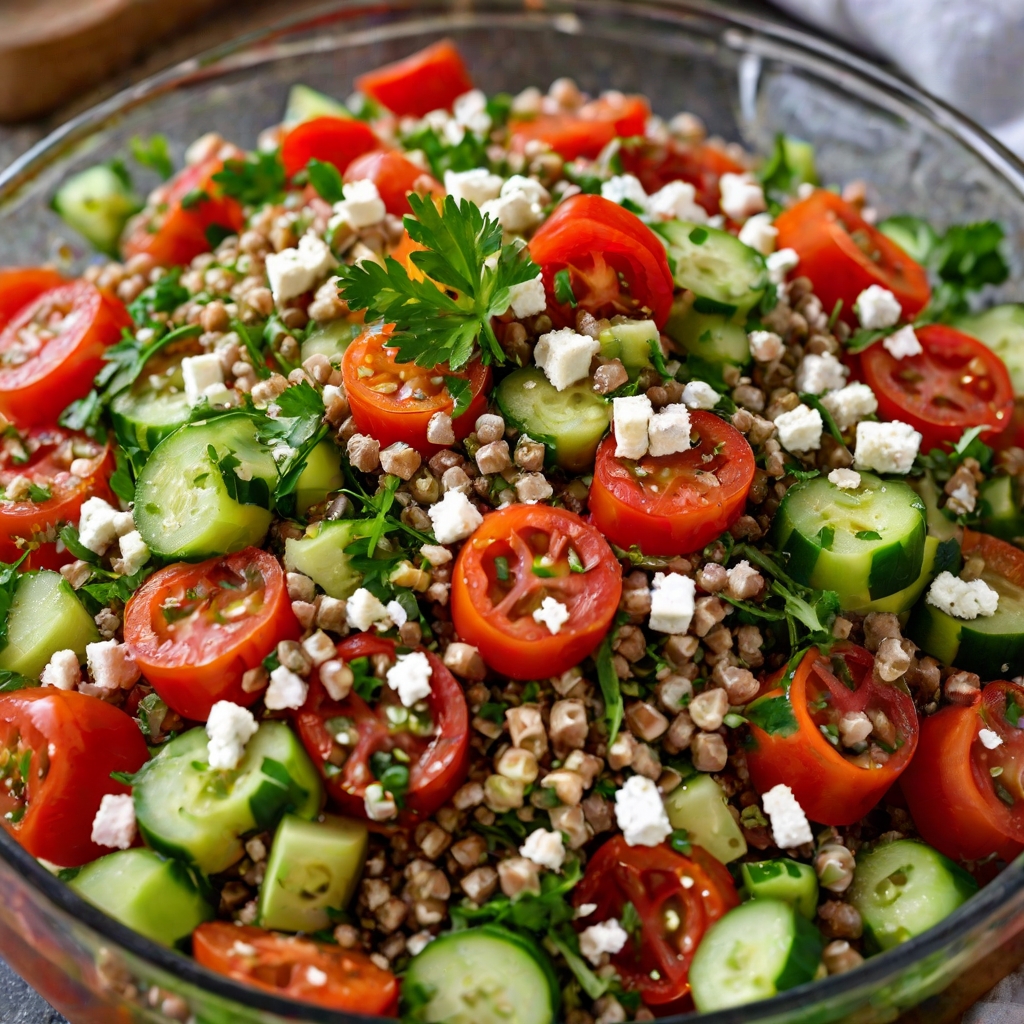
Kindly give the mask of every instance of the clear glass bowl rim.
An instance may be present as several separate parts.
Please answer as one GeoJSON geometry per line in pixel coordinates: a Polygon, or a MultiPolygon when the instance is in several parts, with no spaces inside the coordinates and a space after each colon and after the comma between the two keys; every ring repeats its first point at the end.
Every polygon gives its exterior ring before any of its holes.
{"type": "MultiPolygon", "coordinates": [[[[818,37],[748,12],[725,9],[705,0],[552,0],[544,9],[528,8],[540,17],[570,12],[620,14],[633,18],[646,14],[652,21],[697,18],[742,33],[742,45],[776,59],[793,58],[802,69],[827,72],[878,92],[916,112],[954,138],[1011,184],[1024,202],[1024,163],[983,129],[950,106],[883,69],[818,37]]],[[[272,51],[261,57],[259,48],[354,12],[378,13],[383,9],[413,13],[422,5],[414,0],[335,0],[318,9],[235,39],[137,83],[61,125],[0,172],[0,209],[14,198],[22,187],[106,124],[163,93],[275,57],[272,51]]],[[[856,970],[817,981],[754,1004],[705,1014],[660,1018],[670,1024],[693,1021],[702,1024],[754,1024],[839,998],[853,990],[878,987],[978,927],[1024,889],[1024,854],[959,909],[925,933],[885,953],[870,958],[856,970]]],[[[252,1010],[317,1024],[383,1020],[324,1008],[263,992],[208,970],[189,957],[154,942],[102,913],[44,868],[5,831],[0,828],[0,857],[57,908],[139,959],[190,984],[252,1010]]],[[[422,4],[424,12],[436,17],[439,4],[457,16],[510,10],[508,2],[431,0],[422,4]]]]}

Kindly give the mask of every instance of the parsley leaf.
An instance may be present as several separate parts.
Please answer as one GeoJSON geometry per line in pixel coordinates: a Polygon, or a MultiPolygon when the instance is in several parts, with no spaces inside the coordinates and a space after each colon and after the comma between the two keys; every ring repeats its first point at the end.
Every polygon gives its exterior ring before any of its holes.
{"type": "Polygon", "coordinates": [[[309,182],[321,197],[326,201],[333,204],[344,199],[342,175],[333,164],[312,158],[306,167],[309,182]]]}
{"type": "Polygon", "coordinates": [[[21,578],[18,569],[27,556],[27,551],[17,562],[13,563],[0,562],[0,651],[8,645],[8,618],[14,595],[21,578]]]}
{"type": "Polygon", "coordinates": [[[764,697],[751,704],[744,713],[747,721],[757,726],[765,732],[774,735],[789,736],[798,731],[799,727],[788,696],[778,696],[774,697],[764,697]]]}
{"type": "Polygon", "coordinates": [[[777,201],[796,193],[798,186],[803,183],[817,184],[818,180],[814,165],[814,149],[809,143],[778,133],[775,138],[775,143],[771,154],[760,169],[759,176],[766,195],[777,201]]]}
{"type": "Polygon", "coordinates": [[[259,206],[280,201],[284,196],[287,182],[284,168],[278,150],[249,152],[244,159],[232,159],[225,161],[224,168],[213,175],[213,179],[225,195],[232,197],[249,206],[259,206]]]}
{"type": "Polygon", "coordinates": [[[624,710],[619,678],[615,670],[612,656],[610,636],[606,636],[594,656],[602,696],[605,706],[605,718],[608,730],[608,746],[614,743],[622,722],[624,710]]]}
{"type": "Polygon", "coordinates": [[[166,180],[172,176],[174,168],[169,153],[167,138],[161,134],[155,134],[146,139],[137,135],[132,138],[130,144],[132,155],[138,163],[153,170],[166,180]]]}
{"type": "Polygon", "coordinates": [[[451,416],[453,420],[463,415],[468,409],[472,401],[472,389],[469,381],[464,378],[451,375],[446,375],[444,379],[446,388],[454,403],[454,407],[451,416]]]}
{"type": "Polygon", "coordinates": [[[403,136],[401,140],[406,151],[419,150],[424,153],[435,177],[439,180],[443,180],[445,171],[459,172],[487,166],[486,141],[466,130],[461,139],[453,142],[429,126],[423,126],[403,136]]]}
{"type": "Polygon", "coordinates": [[[128,311],[136,325],[165,328],[164,322],[152,320],[155,313],[169,314],[189,299],[190,293],[180,282],[181,268],[175,268],[162,276],[154,283],[145,288],[128,307],[128,311]]]}

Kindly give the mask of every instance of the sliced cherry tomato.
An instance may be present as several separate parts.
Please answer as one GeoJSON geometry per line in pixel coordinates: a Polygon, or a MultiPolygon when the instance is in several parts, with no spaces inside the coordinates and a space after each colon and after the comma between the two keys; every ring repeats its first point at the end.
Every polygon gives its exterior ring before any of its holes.
{"type": "Polygon", "coordinates": [[[342,368],[345,387],[353,416],[359,430],[377,439],[383,448],[397,441],[406,442],[423,454],[432,454],[442,447],[427,441],[427,427],[432,416],[439,412],[451,413],[455,405],[445,383],[446,375],[468,379],[472,396],[468,409],[453,422],[456,438],[462,440],[473,430],[477,417],[486,411],[491,380],[491,369],[475,359],[466,369],[453,374],[444,365],[427,369],[411,362],[396,362],[397,349],[384,345],[394,325],[374,326],[368,328],[350,344],[343,357],[342,368]]]}
{"type": "Polygon", "coordinates": [[[841,318],[852,326],[858,325],[853,307],[860,293],[869,286],[876,285],[891,290],[901,305],[905,319],[910,320],[930,301],[930,291],[926,271],[896,244],[863,219],[856,208],[828,190],[820,189],[780,214],[774,223],[778,231],[777,248],[793,248],[800,256],[798,274],[810,278],[826,312],[830,313],[842,299],[841,318]]]}
{"type": "Polygon", "coordinates": [[[719,212],[720,193],[719,182],[724,173],[742,173],[747,169],[718,147],[704,143],[687,144],[673,140],[666,145],[648,140],[632,140],[623,144],[619,154],[624,173],[635,175],[649,194],[656,192],[672,181],[682,180],[695,185],[696,199],[708,213],[713,215],[719,212]]]}
{"type": "Polygon", "coordinates": [[[1014,545],[990,535],[966,529],[961,544],[963,555],[978,554],[984,560],[986,568],[1008,580],[1018,587],[1024,587],[1024,552],[1014,545]]]}
{"type": "Polygon", "coordinates": [[[218,227],[236,233],[243,229],[245,221],[243,208],[235,199],[225,195],[213,179],[214,175],[223,169],[223,161],[217,157],[185,168],[158,190],[147,208],[128,222],[122,245],[126,257],[146,253],[163,266],[187,265],[195,256],[212,248],[206,232],[210,227],[218,227]]]}
{"type": "Polygon", "coordinates": [[[646,555],[677,555],[699,550],[722,533],[742,514],[756,467],[751,446],[739,431],[711,412],[696,410],[690,412],[691,426],[698,439],[688,451],[668,456],[645,456],[637,462],[615,456],[615,435],[608,435],[598,448],[588,506],[594,523],[612,542],[625,549],[637,544],[646,555]]]}
{"type": "Polygon", "coordinates": [[[812,648],[796,668],[789,686],[771,689],[751,710],[755,720],[772,721],[771,731],[751,723],[752,747],[746,752],[751,781],[760,794],[781,783],[789,786],[810,820],[827,825],[851,825],[870,812],[911,761],[918,744],[919,728],[916,709],[910,696],[900,688],[873,680],[874,658],[869,652],[850,643],[833,647],[830,660],[812,648]],[[839,738],[838,724],[844,713],[866,713],[875,729],[862,748],[844,748],[839,738]],[[759,706],[765,718],[753,710],[759,706]]]}
{"type": "MultiPolygon", "coordinates": [[[[316,674],[312,677],[308,699],[295,718],[302,741],[322,772],[329,795],[345,813],[366,818],[364,798],[367,786],[377,781],[376,768],[383,785],[388,786],[388,772],[399,772],[399,788],[405,787],[402,818],[415,820],[429,816],[445,803],[465,780],[469,761],[469,715],[462,688],[439,659],[429,651],[425,653],[431,668],[431,693],[421,705],[406,709],[395,691],[385,683],[371,704],[354,689],[344,701],[333,701],[316,674]]],[[[372,678],[372,655],[396,656],[394,642],[364,632],[340,642],[337,652],[359,678],[372,678]]]]}
{"type": "Polygon", "coordinates": [[[944,442],[954,443],[972,426],[984,426],[983,440],[989,443],[1010,426],[1013,414],[1013,388],[1006,366],[994,352],[980,341],[950,326],[933,324],[915,330],[923,350],[919,355],[895,359],[881,342],[871,345],[860,356],[864,377],[878,398],[880,415],[906,422],[923,434],[921,450],[926,452],[944,442]]]}
{"type": "Polygon", "coordinates": [[[285,171],[289,178],[306,168],[311,158],[334,165],[343,174],[355,158],[380,147],[380,140],[366,122],[352,118],[323,116],[299,124],[289,131],[282,144],[281,156],[285,171]]]}
{"type": "Polygon", "coordinates": [[[515,679],[539,679],[563,673],[592,653],[604,637],[617,610],[621,593],[621,568],[601,533],[570,511],[541,505],[513,505],[489,514],[460,551],[452,576],[451,605],[452,619],[460,638],[478,647],[485,662],[494,669],[515,679]],[[556,633],[534,615],[549,598],[563,607],[568,616],[556,633]]]}
{"type": "Polygon", "coordinates": [[[130,793],[130,787],[111,779],[111,772],[136,773],[149,757],[147,745],[135,721],[121,710],[93,696],[52,688],[36,688],[0,695],[0,775],[5,780],[0,789],[0,814],[3,825],[30,854],[64,867],[80,866],[111,851],[91,842],[92,825],[103,795],[130,793]]]}
{"type": "Polygon", "coordinates": [[[372,98],[397,116],[421,117],[434,110],[443,109],[450,110],[456,98],[473,89],[473,83],[456,47],[451,40],[445,39],[407,57],[356,78],[355,83],[357,90],[372,98]]]}
{"type": "Polygon", "coordinates": [[[254,926],[239,926],[227,921],[212,921],[198,926],[192,937],[193,956],[202,966],[240,982],[286,997],[328,1008],[368,1015],[394,1016],[397,1010],[398,982],[394,975],[374,964],[365,953],[303,937],[280,935],[254,926]]]}
{"type": "Polygon", "coordinates": [[[539,140],[546,143],[567,161],[581,157],[595,159],[604,147],[615,138],[629,138],[643,135],[647,121],[651,114],[647,100],[641,96],[627,96],[616,93],[608,93],[585,104],[578,111],[552,114],[541,114],[529,120],[519,119],[510,122],[511,142],[513,148],[521,152],[529,141],[539,140]]]}
{"type": "Polygon", "coordinates": [[[178,563],[157,571],[134,593],[125,610],[124,639],[142,672],[167,705],[187,719],[205,721],[215,702],[226,700],[245,706],[252,704],[260,694],[242,689],[242,675],[259,664],[282,640],[299,638],[301,631],[290,604],[280,563],[267,551],[251,548],[196,564],[178,563]]]}
{"type": "MultiPolygon", "coordinates": [[[[621,920],[624,904],[631,903],[640,917],[641,927],[610,960],[627,988],[639,991],[646,1005],[663,1008],[684,999],[689,993],[688,972],[695,952],[708,928],[740,901],[728,870],[696,845],[688,858],[663,845],[655,847],[629,846],[620,834],[603,844],[592,857],[574,895],[574,905],[595,904],[597,908],[576,923],[579,929],[614,918],[621,920]]],[[[676,1012],[674,1006],[662,1012],[676,1012]]]]}
{"type": "Polygon", "coordinates": [[[557,325],[566,326],[575,323],[575,311],[569,303],[559,303],[555,296],[555,274],[566,269],[577,305],[598,317],[627,314],[649,313],[659,327],[663,326],[671,309],[674,285],[664,245],[635,214],[598,195],[583,194],[572,197],[558,206],[553,214],[538,230],[529,244],[530,255],[542,270],[548,301],[548,312],[557,325]]]}
{"type": "Polygon", "coordinates": [[[103,353],[108,346],[119,340],[122,329],[131,326],[131,320],[121,301],[85,281],[75,281],[40,293],[12,317],[0,333],[0,412],[21,426],[53,423],[68,404],[88,393],[93,378],[103,365],[103,353]]]}
{"type": "Polygon", "coordinates": [[[33,428],[17,443],[11,438],[0,450],[0,487],[7,489],[17,477],[26,477],[35,490],[24,499],[0,503],[0,560],[14,562],[26,550],[30,551],[29,564],[32,568],[58,568],[74,557],[56,550],[57,533],[64,524],[78,522],[83,501],[95,495],[113,501],[108,482],[114,467],[114,459],[108,446],[100,445],[85,435],[70,432],[58,427],[33,428]],[[76,473],[70,472],[74,462],[76,473]]]}
{"type": "Polygon", "coordinates": [[[66,283],[66,279],[54,270],[42,267],[36,268],[16,268],[0,268],[0,328],[4,327],[21,309],[44,292],[66,283]]]}
{"type": "Polygon", "coordinates": [[[408,159],[399,151],[378,149],[358,157],[350,163],[344,174],[345,182],[352,182],[365,179],[373,181],[389,213],[399,217],[412,213],[407,196],[418,181],[430,182],[430,191],[435,197],[442,198],[445,194],[444,187],[420,167],[408,159]]]}

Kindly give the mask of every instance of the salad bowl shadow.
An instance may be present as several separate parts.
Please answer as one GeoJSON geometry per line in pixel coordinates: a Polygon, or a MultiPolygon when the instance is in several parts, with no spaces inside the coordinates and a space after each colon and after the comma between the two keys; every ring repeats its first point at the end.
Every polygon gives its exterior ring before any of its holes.
{"type": "MultiPolygon", "coordinates": [[[[781,131],[814,143],[821,177],[829,183],[863,179],[881,215],[910,211],[940,226],[985,218],[1001,221],[1012,253],[1010,278],[990,295],[993,300],[1024,296],[1024,166],[966,119],[890,75],[809,36],[697,2],[584,0],[429,0],[411,3],[349,1],[328,6],[321,14],[240,40],[143,82],[65,125],[0,174],[0,265],[54,261],[76,273],[96,259],[47,205],[58,185],[75,171],[125,152],[134,135],[164,134],[178,163],[191,139],[212,130],[251,148],[260,130],[280,119],[289,85],[298,81],[333,95],[346,95],[354,76],[446,36],[457,42],[478,85],[486,91],[514,91],[570,74],[590,93],[611,88],[647,94],[661,116],[688,109],[702,118],[713,133],[764,154],[781,131]]],[[[197,1024],[339,1024],[368,1018],[316,1008],[236,984],[134,933],[83,901],[0,830],[0,954],[74,1024],[193,1021],[197,1024]]],[[[704,1024],[880,1024],[937,994],[1024,931],[1024,861],[1020,858],[940,925],[847,973],[741,1008],[684,1018],[704,1024]]]]}

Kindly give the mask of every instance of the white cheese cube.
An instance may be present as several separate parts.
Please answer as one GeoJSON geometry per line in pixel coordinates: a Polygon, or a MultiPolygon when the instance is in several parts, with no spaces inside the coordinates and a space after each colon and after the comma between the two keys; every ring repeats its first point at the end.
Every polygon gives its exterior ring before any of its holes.
{"type": "Polygon", "coordinates": [[[547,831],[541,828],[530,833],[519,850],[520,855],[526,858],[539,866],[555,872],[560,871],[564,863],[566,855],[562,834],[558,831],[547,831]]]}
{"type": "Polygon", "coordinates": [[[540,314],[545,311],[547,304],[546,294],[541,273],[533,279],[513,286],[509,289],[509,300],[511,309],[517,318],[522,319],[540,314]]]}
{"type": "Polygon", "coordinates": [[[651,608],[648,626],[655,631],[671,634],[685,634],[689,627],[695,610],[695,583],[693,579],[679,573],[666,573],[659,572],[654,575],[651,593],[651,608]]]}
{"type": "Polygon", "coordinates": [[[691,425],[689,411],[684,403],[676,403],[665,406],[651,417],[648,427],[649,445],[649,453],[653,456],[663,456],[686,451],[690,448],[691,425]]]}
{"type": "Polygon", "coordinates": [[[400,629],[408,620],[408,614],[403,606],[396,600],[390,600],[386,606],[386,611],[394,626],[400,629]]]}
{"type": "Polygon", "coordinates": [[[386,206],[381,198],[376,184],[370,179],[363,179],[343,185],[343,199],[333,206],[335,216],[331,219],[330,227],[336,227],[343,221],[356,231],[380,223],[386,215],[386,206]]]}
{"type": "Polygon", "coordinates": [[[383,603],[373,594],[365,588],[360,587],[349,597],[346,603],[346,619],[349,626],[357,631],[367,631],[376,623],[388,621],[386,609],[383,603]]]}
{"type": "Polygon", "coordinates": [[[616,442],[615,457],[639,460],[647,453],[649,444],[649,424],[653,414],[653,408],[649,398],[645,394],[635,396],[619,397],[613,398],[613,422],[616,442]]]}
{"type": "Polygon", "coordinates": [[[811,353],[805,355],[797,370],[795,388],[799,392],[807,392],[817,395],[844,387],[850,371],[831,353],[815,354],[811,353]]]}
{"type": "Polygon", "coordinates": [[[859,381],[825,394],[821,399],[822,403],[832,416],[837,426],[843,431],[876,412],[878,407],[877,399],[870,386],[859,381]]]}
{"type": "Polygon", "coordinates": [[[246,744],[256,733],[258,726],[254,716],[249,710],[229,701],[222,700],[215,703],[211,709],[206,724],[206,730],[208,737],[208,764],[212,769],[234,770],[243,757],[246,744]]]}
{"type": "Polygon", "coordinates": [[[774,226],[770,213],[757,213],[748,219],[738,234],[739,241],[754,249],[762,255],[767,256],[774,251],[779,230],[774,226]]]}
{"type": "Polygon", "coordinates": [[[136,820],[133,799],[130,794],[104,794],[92,824],[91,839],[95,844],[105,847],[126,850],[132,846],[136,833],[136,820]]]}
{"type": "Polygon", "coordinates": [[[793,849],[813,841],[810,825],[805,813],[789,787],[779,783],[762,795],[763,808],[771,823],[773,837],[777,846],[784,850],[793,849]]]}
{"type": "Polygon", "coordinates": [[[208,388],[222,386],[224,381],[222,365],[219,356],[212,353],[183,358],[181,368],[186,398],[190,406],[195,406],[204,400],[208,388]]]}
{"type": "Polygon", "coordinates": [[[540,607],[534,610],[532,617],[538,623],[544,624],[552,635],[557,634],[570,616],[566,606],[552,597],[548,596],[543,599],[540,607]]]}
{"type": "Polygon", "coordinates": [[[453,114],[457,123],[478,135],[483,135],[490,131],[492,125],[492,121],[486,110],[487,102],[486,96],[480,89],[473,89],[457,97],[453,104],[453,114]]]}
{"type": "Polygon", "coordinates": [[[497,199],[502,188],[503,180],[501,176],[489,172],[486,168],[481,167],[459,172],[447,170],[444,175],[444,184],[447,193],[460,203],[466,200],[480,206],[489,201],[497,199]]]}
{"type": "Polygon", "coordinates": [[[862,328],[876,330],[887,328],[896,324],[902,315],[902,310],[899,302],[891,291],[878,285],[871,285],[860,293],[853,307],[862,328]]]}
{"type": "Polygon", "coordinates": [[[954,576],[949,571],[943,571],[933,581],[926,596],[926,602],[956,618],[969,621],[981,617],[988,617],[994,615],[998,609],[999,599],[998,593],[981,579],[966,581],[954,576]]]}
{"type": "Polygon", "coordinates": [[[133,530],[119,538],[119,548],[121,555],[120,571],[126,575],[133,575],[150,559],[150,550],[138,531],[133,530]]]}
{"type": "Polygon", "coordinates": [[[539,204],[531,202],[527,194],[520,191],[486,202],[480,207],[483,213],[499,223],[507,235],[521,235],[530,231],[542,221],[544,214],[539,204]]]}
{"type": "Polygon", "coordinates": [[[87,644],[86,649],[86,660],[93,683],[97,688],[112,693],[120,688],[128,689],[140,678],[141,672],[126,645],[118,643],[114,638],[87,644]]]}
{"type": "Polygon", "coordinates": [[[858,469],[872,470],[879,473],[906,474],[911,470],[923,436],[907,424],[898,421],[884,422],[862,421],[857,424],[855,454],[855,464],[858,469]]]}
{"type": "Polygon", "coordinates": [[[599,340],[578,333],[570,327],[541,335],[534,350],[534,359],[556,390],[561,391],[589,375],[592,359],[600,350],[599,340]]]}
{"type": "Polygon", "coordinates": [[[923,352],[923,348],[913,329],[912,325],[908,324],[883,339],[882,344],[885,349],[898,360],[918,355],[923,352]]]}
{"type": "Polygon", "coordinates": [[[428,512],[438,544],[449,545],[469,537],[483,521],[483,516],[462,491],[450,490],[445,492],[441,501],[429,506],[428,512]]]}
{"type": "Polygon", "coordinates": [[[109,546],[117,537],[118,511],[102,498],[90,497],[81,506],[79,525],[79,539],[83,546],[98,554],[103,554],[109,546]]]}
{"type": "Polygon", "coordinates": [[[399,655],[395,665],[388,670],[386,678],[389,687],[397,692],[404,707],[411,707],[430,696],[431,692],[431,665],[425,654],[419,650],[407,654],[399,655]]]}
{"type": "Polygon", "coordinates": [[[786,248],[772,253],[766,257],[766,265],[770,282],[778,286],[784,283],[788,274],[799,265],[799,255],[792,248],[786,248]]]}
{"type": "Polygon", "coordinates": [[[691,409],[709,410],[714,409],[720,399],[718,392],[709,384],[703,381],[695,380],[687,383],[684,388],[682,396],[682,401],[684,405],[691,409]]]}
{"type": "Polygon", "coordinates": [[[627,200],[639,207],[641,211],[646,211],[648,198],[647,194],[639,180],[631,174],[614,175],[601,185],[601,193],[602,197],[620,205],[627,200]]]}
{"type": "Polygon", "coordinates": [[[604,954],[616,955],[624,948],[629,936],[617,919],[613,918],[588,927],[579,934],[579,951],[595,966],[601,965],[604,954]]]}
{"type": "Polygon", "coordinates": [[[822,416],[817,410],[802,404],[791,411],[779,415],[774,421],[777,429],[779,442],[786,450],[795,453],[816,450],[820,447],[823,424],[822,416]]]}
{"type": "Polygon", "coordinates": [[[742,223],[752,216],[766,210],[766,203],[762,187],[756,183],[751,174],[740,174],[726,173],[721,176],[719,183],[721,196],[720,201],[720,209],[725,216],[738,223],[742,223]]]}
{"type": "Polygon", "coordinates": [[[615,808],[616,820],[628,846],[658,846],[671,834],[672,830],[661,796],[655,783],[645,776],[632,775],[615,794],[615,808]]]}
{"type": "Polygon", "coordinates": [[[308,691],[308,684],[303,678],[284,666],[279,666],[270,673],[270,681],[264,695],[264,702],[267,709],[272,710],[299,709],[305,703],[308,691]]]}
{"type": "Polygon", "coordinates": [[[647,208],[649,215],[658,220],[669,220],[676,219],[697,224],[705,224],[708,220],[707,212],[696,200],[696,189],[690,182],[672,181],[648,197],[647,208]]]}
{"type": "Polygon", "coordinates": [[[835,486],[841,489],[850,490],[855,490],[861,486],[861,475],[857,471],[844,468],[838,468],[831,471],[828,476],[828,480],[835,486]]]}
{"type": "Polygon", "coordinates": [[[530,203],[542,206],[550,202],[550,194],[544,186],[536,179],[520,175],[513,175],[503,185],[499,194],[503,197],[510,197],[516,195],[523,195],[530,203]]]}
{"type": "MultiPolygon", "coordinates": [[[[337,262],[326,243],[316,235],[306,234],[300,239],[297,247],[270,254],[266,257],[265,266],[268,279],[275,302],[279,304],[299,296],[309,291],[336,266],[337,262]]],[[[372,182],[359,182],[354,185],[367,184],[377,191],[372,182]]],[[[378,197],[377,202],[383,211],[383,204],[378,197]]],[[[344,203],[337,203],[334,208],[342,207],[344,203]]],[[[346,191],[355,186],[345,185],[346,191]]],[[[332,223],[339,218],[334,217],[332,223]]]]}
{"type": "Polygon", "coordinates": [[[74,690],[81,679],[81,673],[78,655],[72,650],[60,650],[53,653],[40,676],[41,686],[51,686],[64,690],[74,690]]]}

